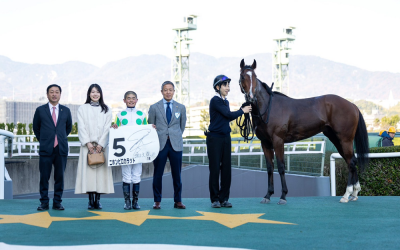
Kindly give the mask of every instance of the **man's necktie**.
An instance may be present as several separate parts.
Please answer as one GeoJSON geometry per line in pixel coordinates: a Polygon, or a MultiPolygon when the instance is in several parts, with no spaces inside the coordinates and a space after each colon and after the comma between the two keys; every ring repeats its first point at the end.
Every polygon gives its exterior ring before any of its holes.
{"type": "Polygon", "coordinates": [[[166,116],[168,124],[169,124],[171,120],[172,114],[170,106],[171,103],[169,102],[167,102],[166,116]]]}
{"type": "MultiPolygon", "coordinates": [[[[57,124],[56,115],[55,111],[56,107],[53,107],[52,117],[55,127],[57,124]]],[[[58,145],[57,134],[55,135],[54,148],[58,145]]]]}

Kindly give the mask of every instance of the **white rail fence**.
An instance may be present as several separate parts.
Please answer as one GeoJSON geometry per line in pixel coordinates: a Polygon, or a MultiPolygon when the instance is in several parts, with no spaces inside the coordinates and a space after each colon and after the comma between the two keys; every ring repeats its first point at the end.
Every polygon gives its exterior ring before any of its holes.
{"type": "MultiPolygon", "coordinates": [[[[321,177],[323,174],[323,169],[325,154],[325,141],[316,141],[314,142],[299,142],[289,143],[285,144],[284,153],[287,156],[285,165],[287,166],[287,171],[290,171],[290,164],[291,155],[317,154],[321,154],[321,177]],[[320,144],[320,147],[316,146],[320,144]]],[[[232,144],[232,150],[233,148],[232,156],[238,156],[238,166],[241,166],[241,156],[260,156],[260,169],[262,168],[264,159],[264,154],[261,148],[261,143],[254,143],[251,140],[250,143],[242,143],[232,144]],[[240,150],[246,148],[245,152],[240,150]],[[255,152],[254,149],[260,150],[255,152]]],[[[191,157],[203,157],[203,165],[205,162],[205,157],[207,156],[206,149],[206,144],[184,144],[184,148],[189,148],[189,153],[183,153],[183,156],[188,156],[191,163],[191,157]],[[203,148],[203,150],[200,149],[203,148]]]]}
{"type": "MultiPolygon", "coordinates": [[[[323,170],[325,155],[325,141],[310,141],[308,142],[297,142],[285,144],[285,150],[287,171],[290,171],[291,162],[291,155],[317,154],[321,154],[321,177],[323,174],[323,170]]],[[[33,135],[16,135],[14,138],[12,147],[13,155],[14,157],[23,156],[27,157],[38,156],[39,148],[39,143],[32,140],[36,137],[33,135]],[[26,141],[28,137],[30,141],[26,141]]],[[[236,143],[232,143],[232,156],[237,156],[238,161],[237,165],[241,167],[241,158],[249,156],[260,156],[260,169],[262,168],[264,159],[264,154],[261,147],[261,143],[252,141],[243,144],[240,140],[236,143]]],[[[207,157],[205,140],[198,139],[192,140],[189,139],[184,141],[183,145],[184,149],[183,157],[189,157],[189,162],[191,162],[192,157],[202,157],[203,165],[205,162],[207,157]]],[[[79,156],[79,147],[82,145],[77,141],[70,141],[68,144],[68,156],[75,157],[79,156]]],[[[69,135],[68,138],[77,138],[79,135],[69,135]]]]}
{"type": "Polygon", "coordinates": [[[9,138],[13,138],[14,136],[11,132],[0,130],[0,153],[1,151],[0,158],[0,200],[4,199],[5,178],[7,175],[7,179],[9,179],[8,173],[6,173],[4,157],[5,155],[2,153],[5,152],[5,140],[9,138]]]}

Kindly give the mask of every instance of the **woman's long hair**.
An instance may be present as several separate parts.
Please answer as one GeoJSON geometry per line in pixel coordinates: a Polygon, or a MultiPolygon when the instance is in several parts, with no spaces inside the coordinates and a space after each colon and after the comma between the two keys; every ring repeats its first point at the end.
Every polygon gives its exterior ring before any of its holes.
{"type": "Polygon", "coordinates": [[[101,88],[98,84],[94,83],[95,84],[91,84],[88,90],[87,94],[87,98],[85,104],[90,104],[91,101],[90,94],[93,88],[95,88],[99,91],[100,95],[99,103],[101,107],[101,112],[107,113],[109,109],[107,106],[104,102],[103,97],[103,93],[101,88]]]}

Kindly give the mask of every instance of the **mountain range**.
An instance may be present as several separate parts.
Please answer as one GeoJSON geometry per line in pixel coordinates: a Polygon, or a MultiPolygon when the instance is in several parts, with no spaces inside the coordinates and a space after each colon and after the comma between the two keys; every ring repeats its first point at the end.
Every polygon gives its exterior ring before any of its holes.
{"type": "MultiPolygon", "coordinates": [[[[127,90],[134,90],[138,95],[139,100],[150,103],[161,98],[160,87],[162,82],[171,78],[171,59],[162,55],[141,55],[107,63],[102,68],[82,62],[74,61],[53,65],[18,63],[0,55],[0,98],[31,101],[46,100],[46,87],[51,84],[59,84],[63,90],[61,102],[83,103],[86,98],[87,87],[92,83],[97,83],[102,87],[106,103],[109,101],[116,102],[120,101],[127,90]]],[[[290,96],[294,98],[301,98],[329,94],[334,94],[353,99],[388,99],[389,91],[392,90],[394,99],[400,99],[400,73],[380,72],[373,72],[314,56],[300,55],[292,55],[290,59],[289,77],[290,81],[290,96]]],[[[228,99],[239,102],[245,100],[238,87],[240,57],[228,57],[216,58],[212,56],[200,53],[192,53],[190,57],[190,90],[192,103],[206,99],[210,99],[213,95],[212,85],[214,77],[223,73],[232,79],[230,92],[228,99]]],[[[268,52],[244,57],[247,64],[251,64],[253,59],[257,60],[257,66],[256,73],[259,79],[270,85],[272,79],[272,56],[268,52]]]]}

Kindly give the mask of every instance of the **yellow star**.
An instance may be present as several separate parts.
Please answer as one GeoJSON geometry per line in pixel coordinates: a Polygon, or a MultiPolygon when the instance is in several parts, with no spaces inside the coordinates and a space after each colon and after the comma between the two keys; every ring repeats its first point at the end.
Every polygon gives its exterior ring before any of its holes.
{"type": "Polygon", "coordinates": [[[81,220],[116,220],[134,225],[139,226],[145,221],[148,219],[176,219],[175,217],[163,216],[148,215],[150,211],[151,210],[145,210],[147,211],[131,212],[120,213],[112,212],[98,212],[90,211],[101,216],[96,216],[81,218],[81,220]]]}
{"type": "Polygon", "coordinates": [[[0,215],[1,221],[0,219],[0,224],[4,224],[19,223],[34,226],[40,227],[47,228],[50,226],[53,221],[66,221],[79,220],[78,218],[56,217],[51,217],[49,213],[47,212],[43,212],[41,213],[36,213],[24,215],[0,215]]]}
{"type": "Polygon", "coordinates": [[[193,220],[199,220],[214,221],[225,226],[230,228],[234,228],[242,225],[248,223],[258,223],[275,224],[279,224],[296,225],[292,223],[290,223],[261,219],[259,217],[265,214],[226,214],[209,212],[205,212],[197,211],[199,213],[203,215],[204,216],[184,217],[178,219],[193,220]]]}

